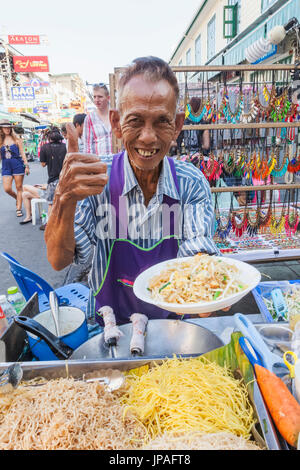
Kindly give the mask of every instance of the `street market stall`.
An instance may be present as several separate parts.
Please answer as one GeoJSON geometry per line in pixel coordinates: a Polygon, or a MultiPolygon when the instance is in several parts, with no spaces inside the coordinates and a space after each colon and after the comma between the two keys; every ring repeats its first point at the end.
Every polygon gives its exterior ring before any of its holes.
{"type": "MultiPolygon", "coordinates": [[[[238,346],[239,333],[234,333],[229,340],[223,335],[226,346],[222,346],[223,341],[219,339],[220,348],[200,356],[194,355],[185,359],[160,356],[130,357],[128,349],[126,357],[111,359],[76,359],[72,360],[20,362],[23,372],[23,381],[11,395],[6,395],[0,407],[1,422],[0,431],[0,448],[53,449],[57,448],[112,449],[142,449],[157,445],[162,449],[172,448],[168,440],[176,436],[179,446],[184,436],[178,441],[178,436],[190,432],[188,448],[218,448],[218,443],[228,449],[287,449],[286,445],[275,429],[253,376],[252,369],[246,357],[238,346]],[[126,378],[125,387],[112,392],[96,381],[97,377],[113,377],[111,370],[122,372],[126,378]],[[220,407],[229,411],[224,420],[209,418],[209,414],[220,407]],[[161,373],[164,377],[164,385],[159,392],[155,384],[161,373]],[[195,404],[179,403],[191,393],[195,404]],[[239,368],[244,378],[235,379],[231,372],[239,368]],[[25,433],[28,426],[33,429],[42,425],[41,432],[25,433]],[[15,398],[18,403],[18,407],[11,407],[11,412],[3,415],[15,398]],[[51,404],[50,409],[42,411],[46,395],[51,404]],[[143,417],[142,409],[147,401],[150,410],[143,417]],[[168,405],[168,396],[174,400],[174,409],[168,405]],[[183,380],[178,382],[176,390],[172,390],[172,382],[175,386],[178,376],[183,380]],[[24,411],[29,399],[30,403],[30,415],[24,411]],[[224,387],[228,387],[229,402],[224,394],[224,387]],[[50,419],[51,413],[57,413],[55,423],[50,419]],[[207,404],[207,393],[211,393],[211,404],[207,404]],[[203,372],[207,378],[201,386],[203,372]],[[202,394],[205,402],[199,407],[202,394]],[[18,424],[11,430],[11,421],[18,424]],[[55,436],[51,430],[55,424],[55,436]],[[126,418],[121,416],[126,409],[126,418]],[[132,405],[138,412],[132,412],[132,405]],[[107,406],[107,418],[104,410],[107,406]],[[200,395],[195,399],[195,392],[200,395]],[[73,413],[68,403],[72,404],[73,413]],[[209,436],[216,433],[213,439],[209,436]],[[169,421],[164,421],[169,415],[169,421]],[[99,426],[102,430],[99,436],[99,426]]],[[[7,346],[7,363],[1,362],[1,369],[14,362],[26,337],[23,330],[13,324],[2,338],[1,344],[7,346]]],[[[32,297],[22,314],[35,316],[38,310],[36,298],[32,297]]],[[[225,327],[233,331],[233,324],[224,318],[214,324],[219,335],[225,327]]],[[[206,327],[200,327],[201,319],[183,323],[206,334],[206,327]]],[[[125,333],[127,325],[119,328],[125,333]]],[[[96,336],[92,339],[96,346],[96,336]]]]}
{"type": "MultiPolygon", "coordinates": [[[[52,291],[49,295],[50,310],[41,310],[37,292],[27,300],[25,307],[0,334],[0,448],[30,450],[46,449],[169,450],[191,449],[236,450],[291,450],[299,447],[300,411],[297,362],[290,364],[288,357],[298,354],[298,322],[292,324],[289,310],[277,325],[266,322],[263,314],[247,316],[240,313],[227,317],[220,315],[215,318],[198,318],[199,313],[215,312],[232,306],[260,284],[261,274],[253,266],[235,259],[198,253],[194,257],[168,259],[141,272],[132,284],[123,278],[118,281],[149,309],[149,317],[155,308],[174,313],[174,318],[152,319],[116,299],[119,312],[129,308],[132,312],[125,322],[116,323],[117,309],[102,303],[96,313],[103,319],[104,329],[90,330],[85,313],[64,301],[60,303],[52,291]],[[283,326],[288,333],[284,357],[279,339],[283,326]],[[274,351],[269,346],[270,338],[274,341],[274,351]]],[[[269,186],[246,186],[215,188],[216,227],[220,235],[228,230],[229,222],[223,224],[220,213],[229,209],[217,199],[218,192],[256,192],[255,206],[247,202],[245,213],[253,236],[258,228],[255,219],[259,213],[259,223],[278,211],[282,219],[288,207],[298,210],[298,198],[292,194],[282,201],[275,201],[273,197],[261,199],[256,193],[285,189],[271,183],[269,186]]],[[[245,232],[244,207],[234,194],[229,203],[230,224],[236,224],[236,237],[245,232]]],[[[298,189],[296,184],[288,183],[293,191],[298,189]]]]}

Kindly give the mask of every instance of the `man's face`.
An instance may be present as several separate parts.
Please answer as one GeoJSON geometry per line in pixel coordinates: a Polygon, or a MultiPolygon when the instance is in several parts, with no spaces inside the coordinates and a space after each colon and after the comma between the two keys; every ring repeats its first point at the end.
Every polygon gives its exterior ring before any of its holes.
{"type": "MultiPolygon", "coordinates": [[[[122,139],[131,161],[138,169],[148,171],[157,167],[169,150],[172,140],[176,138],[180,131],[183,121],[176,116],[176,97],[173,88],[167,81],[163,80],[154,83],[140,75],[132,78],[124,88],[120,104],[119,119],[120,134],[116,136],[122,139]]],[[[112,126],[115,132],[114,126],[112,122],[112,126]]]]}
{"type": "Polygon", "coordinates": [[[108,109],[109,101],[109,97],[104,89],[99,88],[94,90],[93,95],[94,103],[98,110],[100,111],[104,111],[108,109]]]}

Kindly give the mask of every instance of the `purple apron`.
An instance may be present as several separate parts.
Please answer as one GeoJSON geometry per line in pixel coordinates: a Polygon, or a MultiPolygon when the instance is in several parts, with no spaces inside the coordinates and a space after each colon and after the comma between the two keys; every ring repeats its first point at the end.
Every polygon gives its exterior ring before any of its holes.
{"type": "MultiPolygon", "coordinates": [[[[117,324],[130,323],[130,316],[134,313],[143,313],[150,319],[174,318],[179,319],[178,315],[142,301],[133,294],[133,284],[137,276],[146,269],[158,263],[177,257],[179,244],[175,236],[174,215],[171,211],[169,236],[164,238],[148,249],[142,248],[126,238],[119,237],[122,221],[127,224],[127,211],[119,207],[120,201],[125,198],[121,198],[124,184],[124,152],[113,157],[110,179],[110,189],[111,203],[114,207],[116,212],[116,232],[117,236],[111,247],[105,272],[101,285],[96,294],[95,311],[95,320],[103,327],[103,319],[98,312],[102,306],[110,306],[114,312],[117,324]]],[[[174,162],[169,158],[170,167],[177,190],[179,189],[174,162]]],[[[162,202],[171,206],[177,201],[164,194],[162,202]]]]}

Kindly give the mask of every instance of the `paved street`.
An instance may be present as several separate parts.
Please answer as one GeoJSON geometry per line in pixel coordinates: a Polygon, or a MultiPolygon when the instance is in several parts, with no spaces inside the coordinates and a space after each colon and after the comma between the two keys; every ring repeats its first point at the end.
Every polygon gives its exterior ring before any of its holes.
{"type": "MultiPolygon", "coordinates": [[[[44,232],[39,230],[39,226],[33,226],[32,224],[20,225],[19,222],[23,218],[17,218],[15,212],[15,201],[3,191],[2,183],[0,183],[0,252],[6,252],[15,258],[19,262],[45,279],[55,288],[63,284],[68,268],[58,272],[54,271],[47,260],[46,253],[46,248],[44,240],[44,232]]],[[[29,184],[46,183],[47,179],[47,170],[42,168],[39,162],[30,162],[30,175],[25,177],[24,184],[29,184]]],[[[0,256],[0,294],[5,293],[8,287],[17,284],[10,272],[7,262],[0,256]]]]}

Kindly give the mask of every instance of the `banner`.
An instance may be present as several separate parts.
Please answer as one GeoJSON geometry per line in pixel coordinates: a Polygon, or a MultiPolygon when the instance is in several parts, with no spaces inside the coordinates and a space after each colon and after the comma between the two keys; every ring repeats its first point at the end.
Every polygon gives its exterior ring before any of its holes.
{"type": "Polygon", "coordinates": [[[13,45],[16,44],[33,44],[35,45],[40,44],[40,37],[37,35],[8,35],[8,43],[13,45]]]}
{"type": "Polygon", "coordinates": [[[14,70],[16,72],[49,72],[49,68],[48,57],[46,56],[13,56],[13,60],[14,70]]]}
{"type": "Polygon", "coordinates": [[[31,86],[21,86],[19,87],[11,87],[11,92],[12,100],[34,100],[35,98],[35,92],[33,87],[31,86]]]}

